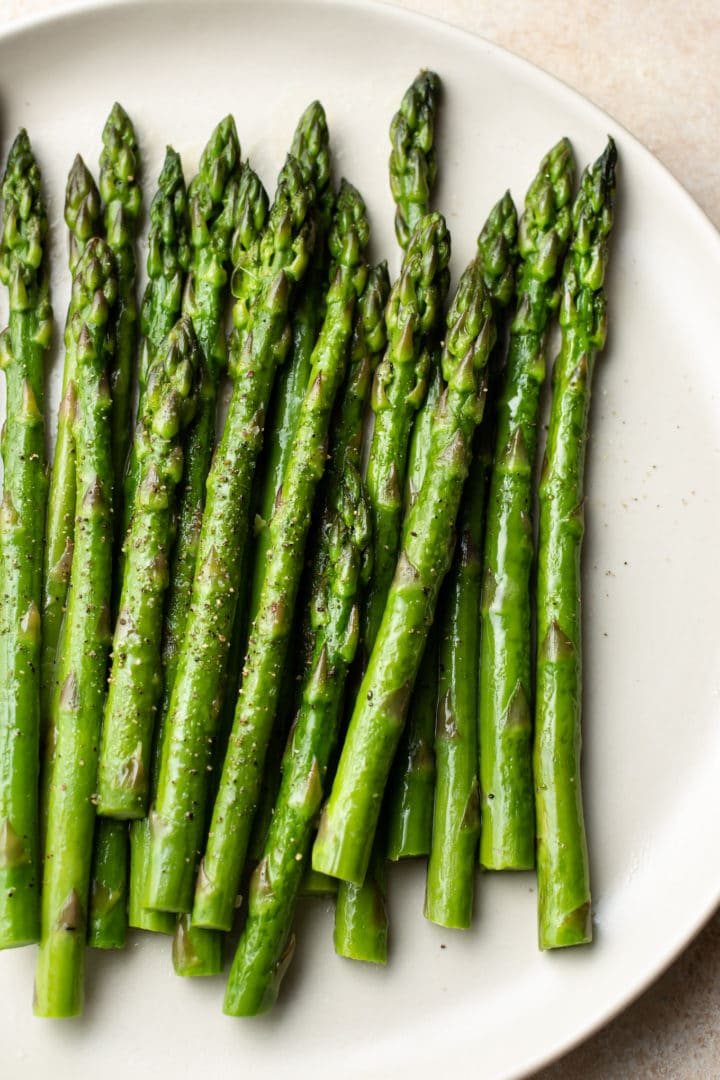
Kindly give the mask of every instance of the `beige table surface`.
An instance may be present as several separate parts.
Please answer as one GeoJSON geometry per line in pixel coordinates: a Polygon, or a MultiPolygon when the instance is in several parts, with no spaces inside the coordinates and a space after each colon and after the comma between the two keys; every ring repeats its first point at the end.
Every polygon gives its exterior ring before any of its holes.
{"type": "MultiPolygon", "coordinates": [[[[526,58],[571,85],[615,117],[652,150],[689,191],[719,228],[720,224],[720,9],[716,0],[604,0],[543,0],[503,0],[502,4],[471,0],[395,0],[398,6],[435,16],[481,35],[526,58]]],[[[630,1008],[590,1040],[536,1076],[536,1080],[714,1080],[720,1079],[720,914],[716,916],[681,958],[630,1008]]],[[[70,6],[71,0],[0,0],[0,26],[31,14],[70,6]]]]}

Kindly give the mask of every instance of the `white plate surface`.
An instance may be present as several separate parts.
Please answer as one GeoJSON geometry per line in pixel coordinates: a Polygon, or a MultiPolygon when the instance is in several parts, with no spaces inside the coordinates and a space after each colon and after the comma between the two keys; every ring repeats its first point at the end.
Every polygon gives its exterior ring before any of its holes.
{"type": "MultiPolygon", "coordinates": [[[[497,48],[440,24],[381,6],[260,1],[243,3],[157,3],[86,10],[10,32],[0,42],[3,154],[18,125],[27,125],[45,177],[52,222],[54,307],[61,321],[68,296],[62,202],[66,174],[76,150],[96,163],[102,123],[116,97],[136,120],[142,144],[146,197],[150,198],[166,141],[180,150],[189,176],[211,127],[227,111],[234,112],[244,151],[271,189],[298,115],[313,96],[325,103],[332,132],[336,171],[350,177],[366,195],[372,218],[374,252],[398,264],[387,181],[388,123],[408,82],[422,65],[437,69],[447,88],[440,129],[438,207],[445,210],[454,239],[454,276],[470,256],[486,211],[508,185],[520,201],[542,154],[562,133],[570,136],[581,164],[600,154],[609,131],[617,138],[621,163],[617,222],[609,280],[611,337],[597,374],[588,483],[585,770],[597,942],[590,948],[542,956],[535,945],[534,877],[487,875],[479,882],[475,926],[468,934],[443,931],[422,919],[422,868],[405,866],[391,875],[392,956],[386,971],[336,959],[332,947],[332,917],[326,903],[304,905],[296,961],[276,1012],[254,1022],[221,1015],[223,982],[175,979],[166,941],[136,935],[125,954],[89,958],[86,1015],[77,1022],[36,1021],[31,1014],[34,949],[0,955],[0,1073],[8,1080],[153,1077],[381,1077],[516,1077],[561,1052],[612,1015],[665,966],[712,912],[720,896],[720,699],[718,534],[720,495],[720,238],[687,195],[642,147],[607,117],[564,86],[497,48]]],[[[54,416],[59,370],[57,364],[50,405],[54,416]]]]}

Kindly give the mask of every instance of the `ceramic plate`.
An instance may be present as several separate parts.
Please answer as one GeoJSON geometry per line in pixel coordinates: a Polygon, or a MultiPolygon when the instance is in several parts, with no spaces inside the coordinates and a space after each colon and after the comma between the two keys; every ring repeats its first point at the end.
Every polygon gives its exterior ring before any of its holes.
{"type": "MultiPolygon", "coordinates": [[[[422,65],[437,69],[444,82],[436,205],[446,213],[452,233],[454,278],[470,256],[486,212],[508,185],[520,201],[544,151],[566,133],[581,165],[600,154],[608,132],[616,136],[620,157],[618,213],[609,278],[610,337],[597,373],[588,479],[585,634],[587,664],[584,759],[596,935],[593,947],[544,956],[536,948],[534,876],[486,875],[478,882],[475,927],[466,933],[443,931],[422,919],[423,868],[405,865],[390,874],[391,960],[385,971],[341,960],[332,951],[332,914],[325,902],[304,903],[299,919],[297,956],[276,1011],[260,1020],[230,1020],[221,1011],[223,982],[175,979],[166,940],[134,935],[125,954],[88,957],[86,1016],[75,1022],[36,1021],[31,1010],[34,949],[0,955],[0,1070],[7,1080],[199,1076],[342,1077],[517,1077],[554,1057],[609,1018],[664,968],[712,912],[720,896],[719,574],[716,565],[720,496],[720,238],[686,193],[630,135],[567,87],[495,47],[438,23],[385,7],[297,2],[196,3],[182,2],[93,7],[10,31],[0,41],[3,158],[17,126],[26,125],[43,169],[52,222],[54,308],[61,324],[68,296],[62,202],[65,178],[75,152],[96,163],[101,126],[114,99],[122,100],[141,133],[146,200],[150,199],[166,142],[180,150],[189,176],[212,125],[229,110],[234,113],[245,153],[271,188],[300,111],[315,96],[325,103],[332,132],[336,175],[346,174],[366,195],[372,222],[374,255],[387,254],[397,269],[387,171],[389,121],[407,84],[422,65]]],[[[49,406],[55,416],[60,365],[56,362],[49,406]]]]}

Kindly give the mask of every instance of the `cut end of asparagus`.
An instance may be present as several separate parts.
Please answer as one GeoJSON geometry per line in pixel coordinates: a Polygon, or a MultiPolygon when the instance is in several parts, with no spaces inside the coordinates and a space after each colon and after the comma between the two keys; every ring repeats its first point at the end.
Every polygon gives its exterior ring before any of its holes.
{"type": "Polygon", "coordinates": [[[190,915],[184,914],[178,918],[172,945],[172,958],[175,974],[184,977],[193,977],[212,976],[222,974],[224,965],[223,956],[223,936],[214,930],[201,929],[194,925],[190,915]]]}

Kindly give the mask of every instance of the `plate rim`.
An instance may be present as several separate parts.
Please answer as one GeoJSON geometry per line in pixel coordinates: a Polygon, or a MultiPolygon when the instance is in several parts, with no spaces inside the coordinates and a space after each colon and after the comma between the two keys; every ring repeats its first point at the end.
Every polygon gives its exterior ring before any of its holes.
{"type": "MultiPolygon", "coordinates": [[[[639,138],[614,116],[561,77],[547,71],[532,61],[474,31],[459,26],[438,15],[397,6],[392,0],[293,0],[293,4],[316,8],[342,8],[359,12],[368,8],[383,16],[411,26],[419,23],[440,28],[442,33],[475,48],[479,47],[521,73],[524,79],[559,90],[579,108],[591,114],[595,120],[610,124],[668,187],[674,198],[678,198],[711,248],[720,268],[720,222],[716,224],[674,173],[639,138]]],[[[660,963],[649,962],[639,971],[629,988],[624,988],[610,1005],[596,1008],[587,1023],[583,1023],[574,1033],[551,1048],[531,1053],[524,1063],[506,1075],[506,1080],[520,1080],[559,1060],[603,1029],[643,995],[672,965],[698,936],[720,908],[720,883],[664,953],[660,963]]],[[[132,9],[134,18],[146,8],[173,7],[176,0],[64,0],[49,10],[22,15],[0,27],[0,45],[46,26],[80,18],[84,15],[132,9]]],[[[234,8],[256,4],[259,0],[210,0],[210,6],[234,8]]],[[[289,0],[262,0],[263,8],[285,4],[289,0]]],[[[8,130],[3,141],[8,147],[14,131],[8,130]]]]}

